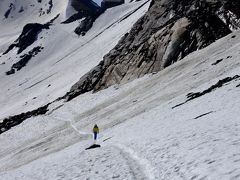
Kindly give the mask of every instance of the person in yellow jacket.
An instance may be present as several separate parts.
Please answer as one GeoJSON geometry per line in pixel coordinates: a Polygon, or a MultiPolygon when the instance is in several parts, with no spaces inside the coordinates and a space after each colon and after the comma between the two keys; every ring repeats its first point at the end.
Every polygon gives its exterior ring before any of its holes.
{"type": "Polygon", "coordinates": [[[95,142],[97,139],[97,134],[99,133],[99,129],[97,125],[96,123],[93,128],[93,133],[95,142]]]}

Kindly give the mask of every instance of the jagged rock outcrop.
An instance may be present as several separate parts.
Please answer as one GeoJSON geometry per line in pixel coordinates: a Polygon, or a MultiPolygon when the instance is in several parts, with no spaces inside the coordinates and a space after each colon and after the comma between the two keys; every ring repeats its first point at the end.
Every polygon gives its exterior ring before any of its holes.
{"type": "Polygon", "coordinates": [[[20,55],[20,60],[12,65],[10,70],[6,72],[6,75],[10,75],[15,73],[15,70],[19,71],[20,70],[25,66],[26,66],[26,65],[31,59],[32,58],[38,54],[43,48],[44,47],[38,46],[36,47],[35,47],[30,51],[28,53],[21,56],[20,55]]]}
{"type": "Polygon", "coordinates": [[[222,6],[217,13],[217,14],[228,27],[233,31],[239,29],[240,25],[240,21],[239,16],[240,18],[240,12],[239,8],[240,2],[238,1],[229,1],[222,6]]]}
{"type": "Polygon", "coordinates": [[[59,17],[59,13],[57,16],[45,24],[33,23],[26,24],[23,29],[22,32],[16,41],[8,47],[8,49],[2,54],[4,55],[6,54],[14,48],[18,48],[18,52],[17,53],[19,54],[36,41],[40,32],[44,29],[49,29],[49,28],[54,21],[55,20],[59,17]]]}
{"type": "Polygon", "coordinates": [[[101,61],[98,66],[97,66],[90,71],[90,72],[85,75],[74,85],[73,86],[69,92],[64,96],[60,98],[59,99],[59,100],[63,99],[67,99],[68,102],[74,98],[79,95],[90,91],[94,89],[96,85],[100,80],[103,75],[105,70],[101,68],[105,67],[104,66],[104,62],[102,61],[101,61]]]}
{"type": "Polygon", "coordinates": [[[48,107],[50,104],[50,103],[46,105],[45,105],[34,110],[23,113],[13,116],[11,116],[2,120],[2,122],[0,122],[0,134],[21,123],[25,120],[31,117],[32,117],[45,114],[47,111],[48,113],[48,107]]]}
{"type": "Polygon", "coordinates": [[[18,50],[18,54],[22,52],[24,50],[29,46],[35,42],[39,33],[40,32],[44,29],[48,29],[49,27],[49,25],[45,24],[34,23],[30,23],[30,24],[25,25],[21,34],[17,40],[16,39],[15,43],[11,44],[9,47],[3,54],[6,54],[15,47],[19,48],[18,50]]]}
{"type": "Polygon", "coordinates": [[[115,84],[125,82],[142,76],[148,73],[158,72],[175,62],[180,60],[193,51],[203,48],[207,46],[216,40],[229,34],[232,30],[240,27],[237,23],[240,18],[240,9],[235,7],[240,7],[240,1],[204,0],[152,0],[148,12],[135,24],[130,32],[123,37],[113,50],[108,53],[98,67],[81,78],[79,82],[75,84],[67,94],[65,98],[69,100],[82,93],[93,90],[95,91],[103,89],[115,84]],[[232,16],[226,16],[229,12],[232,16]],[[86,87],[87,83],[90,86],[86,87]]]}

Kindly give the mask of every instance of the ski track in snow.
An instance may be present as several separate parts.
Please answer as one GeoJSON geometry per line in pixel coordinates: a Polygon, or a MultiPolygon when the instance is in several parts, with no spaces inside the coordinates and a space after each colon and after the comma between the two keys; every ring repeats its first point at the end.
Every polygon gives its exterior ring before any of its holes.
{"type": "MultiPolygon", "coordinates": [[[[154,176],[154,169],[148,160],[140,157],[138,155],[135,151],[130,148],[122,144],[112,145],[113,144],[109,144],[106,146],[102,146],[104,147],[100,148],[100,151],[105,151],[105,148],[108,147],[113,147],[119,151],[119,153],[126,162],[128,165],[131,171],[133,179],[138,180],[152,180],[156,179],[154,176]]],[[[73,125],[72,121],[68,121],[73,130],[77,132],[79,136],[82,136],[84,134],[88,134],[86,133],[81,132],[73,125]]]]}
{"type": "Polygon", "coordinates": [[[76,132],[79,136],[79,137],[83,137],[83,135],[86,135],[86,139],[88,139],[91,135],[91,134],[84,132],[78,130],[77,127],[73,125],[73,121],[71,120],[65,120],[61,118],[57,117],[50,117],[56,119],[56,120],[60,120],[64,122],[66,122],[70,125],[68,126],[73,129],[75,133],[76,132]]]}
{"type": "Polygon", "coordinates": [[[156,178],[154,175],[155,168],[153,168],[149,161],[146,159],[139,157],[137,153],[132,149],[122,144],[119,144],[115,145],[111,145],[114,147],[120,150],[122,157],[127,161],[129,165],[131,170],[132,170],[133,176],[137,180],[155,180],[156,178]]]}
{"type": "MultiPolygon", "coordinates": [[[[126,161],[126,163],[129,167],[132,176],[134,180],[153,180],[157,178],[155,177],[154,176],[154,172],[155,170],[147,159],[142,158],[132,149],[122,144],[112,145],[113,144],[108,144],[99,149],[103,152],[103,153],[109,149],[107,148],[112,148],[112,147],[117,151],[111,151],[111,153],[116,153],[115,157],[117,157],[119,154],[122,158],[122,159],[126,161]]],[[[74,126],[72,121],[71,120],[67,121],[60,118],[53,117],[56,118],[56,119],[68,122],[70,127],[81,137],[86,134],[90,135],[92,135],[87,133],[79,131],[76,126],[74,126]]]]}

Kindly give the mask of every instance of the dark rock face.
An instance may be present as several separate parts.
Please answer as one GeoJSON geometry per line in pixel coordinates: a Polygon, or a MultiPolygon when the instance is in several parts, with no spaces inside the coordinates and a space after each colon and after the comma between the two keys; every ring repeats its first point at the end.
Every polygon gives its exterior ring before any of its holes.
{"type": "Polygon", "coordinates": [[[173,109],[182,105],[188,102],[189,101],[193,100],[209,93],[210,93],[218,88],[220,88],[225,85],[232,81],[236,81],[240,79],[240,76],[238,75],[236,75],[232,77],[227,77],[218,81],[218,82],[207,89],[201,92],[199,92],[191,93],[187,94],[187,100],[184,102],[177,105],[171,108],[173,109]]]}
{"type": "Polygon", "coordinates": [[[18,12],[19,13],[23,12],[24,11],[24,7],[23,9],[22,5],[18,12]]]}
{"type": "Polygon", "coordinates": [[[18,54],[22,52],[24,50],[29,46],[35,42],[39,33],[40,32],[44,29],[48,29],[49,27],[49,25],[47,24],[41,25],[43,24],[34,23],[29,24],[25,25],[21,34],[17,40],[16,39],[15,43],[10,45],[9,48],[2,54],[6,54],[15,47],[19,47],[18,54]]]}
{"type": "Polygon", "coordinates": [[[88,30],[92,27],[93,23],[95,20],[92,16],[90,16],[86,17],[84,20],[83,19],[79,25],[74,31],[77,35],[81,35],[84,36],[88,30]]]}
{"type": "Polygon", "coordinates": [[[53,2],[54,1],[50,0],[49,1],[48,3],[49,7],[47,10],[47,14],[51,13],[51,11],[53,7],[53,2]]]}
{"type": "Polygon", "coordinates": [[[70,23],[79,19],[84,19],[80,22],[79,26],[73,31],[78,35],[80,35],[84,36],[88,30],[92,27],[93,23],[104,11],[104,9],[100,8],[94,1],[90,0],[72,0],[71,3],[72,7],[79,12],[73,15],[65,21],[61,23],[65,24],[70,23]]]}
{"type": "Polygon", "coordinates": [[[240,25],[240,12],[239,8],[240,6],[240,2],[238,1],[229,1],[225,4],[224,4],[217,13],[217,14],[221,19],[230,29],[234,31],[235,30],[239,29],[240,25]]]}
{"type": "Polygon", "coordinates": [[[49,27],[48,25],[44,25],[36,23],[37,24],[28,24],[24,27],[22,32],[20,36],[19,35],[18,43],[19,51],[18,49],[18,54],[22,52],[24,50],[29,46],[34,43],[37,38],[37,36],[39,33],[40,32],[44,29],[48,29],[49,27]]]}
{"type": "Polygon", "coordinates": [[[68,94],[67,99],[71,99],[76,95],[92,90],[97,91],[118,83],[125,82],[142,76],[148,73],[158,72],[175,62],[180,60],[193,51],[203,48],[214,42],[214,41],[231,33],[231,26],[238,28],[240,27],[233,22],[239,21],[240,9],[235,7],[240,7],[240,1],[204,0],[191,0],[187,1],[183,0],[152,0],[149,10],[133,27],[131,31],[122,38],[113,50],[112,50],[106,55],[101,63],[94,69],[81,78],[79,82],[74,85],[68,94]],[[223,14],[228,14],[230,10],[232,16],[224,18],[229,20],[225,21],[222,17],[223,14]],[[91,84],[87,89],[86,84],[91,84]],[[88,77],[94,77],[93,80],[88,77]]]}
{"type": "Polygon", "coordinates": [[[34,23],[26,24],[23,29],[22,32],[16,41],[8,47],[8,49],[2,54],[4,55],[8,53],[10,51],[15,47],[19,48],[18,50],[18,54],[19,54],[23,51],[29,46],[33,44],[37,39],[38,38],[38,34],[44,29],[49,29],[49,28],[56,18],[57,19],[59,16],[59,14],[51,20],[45,24],[34,23]]]}
{"type": "Polygon", "coordinates": [[[99,10],[95,12],[95,14],[85,16],[85,19],[81,21],[81,23],[79,25],[74,31],[77,35],[81,35],[84,36],[92,26],[94,22],[105,10],[106,9],[99,9],[99,10]]]}
{"type": "Polygon", "coordinates": [[[8,118],[5,118],[0,124],[0,134],[21,123],[25,120],[31,117],[45,114],[48,110],[48,106],[51,104],[48,104],[32,111],[26,112],[27,113],[22,113],[18,115],[12,116],[8,118]]]}
{"type": "Polygon", "coordinates": [[[198,49],[204,48],[216,40],[227,35],[232,31],[224,24],[216,14],[217,10],[222,6],[218,3],[209,3],[206,1],[188,1],[178,0],[172,1],[168,1],[152,1],[152,3],[148,13],[137,22],[130,33],[122,40],[121,44],[118,44],[105,58],[106,61],[111,61],[110,66],[106,68],[104,76],[95,88],[96,90],[103,89],[117,83],[126,82],[126,81],[140,77],[148,73],[157,72],[177,61],[183,58],[190,53],[198,49]]]}
{"type": "Polygon", "coordinates": [[[102,69],[104,64],[102,60],[99,65],[94,68],[87,74],[80,79],[78,83],[77,83],[71,88],[70,92],[69,92],[63,97],[58,100],[65,99],[68,101],[72,100],[74,98],[79,95],[90,91],[93,90],[96,85],[100,80],[101,78],[104,74],[104,70],[102,69]]]}
{"type": "Polygon", "coordinates": [[[14,7],[13,3],[10,3],[9,8],[5,13],[4,16],[6,19],[8,18],[11,12],[14,7]]]}
{"type": "Polygon", "coordinates": [[[22,58],[16,63],[15,63],[12,65],[11,70],[7,71],[6,74],[6,75],[10,75],[15,73],[15,70],[19,71],[20,70],[30,61],[32,57],[36,56],[43,48],[44,47],[39,46],[32,49],[32,50],[27,53],[29,54],[25,54],[19,57],[22,58]]]}
{"type": "Polygon", "coordinates": [[[125,3],[125,0],[103,0],[101,4],[101,7],[105,9],[120,5],[125,3]]]}

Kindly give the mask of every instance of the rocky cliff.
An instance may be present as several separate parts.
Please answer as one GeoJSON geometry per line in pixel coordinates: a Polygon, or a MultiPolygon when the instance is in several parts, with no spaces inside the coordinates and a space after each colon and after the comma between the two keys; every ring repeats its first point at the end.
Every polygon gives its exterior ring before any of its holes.
{"type": "Polygon", "coordinates": [[[240,6],[240,1],[204,0],[191,0],[187,1],[183,0],[152,0],[149,10],[133,27],[132,30],[121,39],[114,49],[111,50],[104,58],[102,62],[79,80],[64,97],[68,100],[70,100],[78,95],[88,91],[95,90],[95,91],[103,89],[115,84],[125,82],[142,76],[148,73],[152,73],[157,72],[180,60],[192,52],[207,46],[216,40],[227,35],[232,31],[240,27],[239,21],[240,10],[236,7],[240,6]]]}

